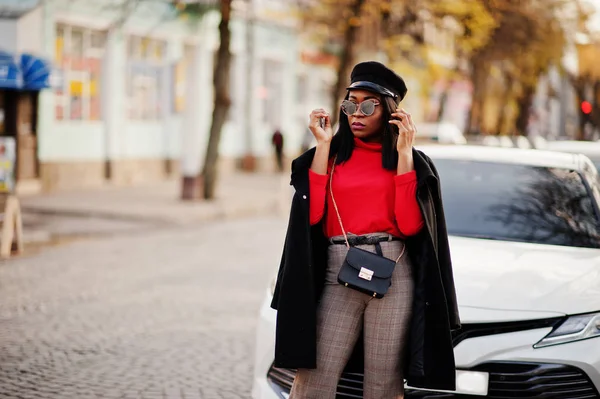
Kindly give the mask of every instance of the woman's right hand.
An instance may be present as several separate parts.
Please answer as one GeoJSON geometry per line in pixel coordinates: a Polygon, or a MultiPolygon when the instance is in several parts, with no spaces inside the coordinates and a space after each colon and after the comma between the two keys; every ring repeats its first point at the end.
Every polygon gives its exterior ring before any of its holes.
{"type": "Polygon", "coordinates": [[[333,131],[329,114],[322,109],[314,109],[310,115],[310,119],[309,128],[312,133],[317,141],[317,144],[330,143],[333,137],[333,131]],[[320,118],[324,118],[325,124],[324,129],[320,125],[320,118]]]}

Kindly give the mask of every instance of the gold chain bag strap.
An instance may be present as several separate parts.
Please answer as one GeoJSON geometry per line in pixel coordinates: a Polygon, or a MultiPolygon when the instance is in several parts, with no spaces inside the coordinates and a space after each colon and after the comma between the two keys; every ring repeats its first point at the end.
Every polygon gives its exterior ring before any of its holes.
{"type": "Polygon", "coordinates": [[[332,184],[337,156],[334,159],[330,174],[329,187],[332,200],[338,219],[342,231],[348,248],[348,252],[338,275],[338,282],[345,286],[370,295],[375,298],[382,298],[387,292],[391,284],[391,279],[396,263],[401,259],[405,252],[405,244],[402,250],[396,261],[384,257],[379,243],[375,245],[377,253],[374,253],[350,246],[339,212],[333,193],[332,184]]]}

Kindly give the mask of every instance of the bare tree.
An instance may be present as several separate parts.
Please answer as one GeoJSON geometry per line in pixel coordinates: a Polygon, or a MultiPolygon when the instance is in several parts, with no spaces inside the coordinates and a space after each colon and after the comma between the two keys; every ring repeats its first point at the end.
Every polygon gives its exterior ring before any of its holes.
{"type": "Polygon", "coordinates": [[[231,102],[228,89],[229,85],[231,54],[230,49],[231,33],[230,28],[231,6],[232,0],[221,0],[220,4],[221,20],[219,26],[220,45],[218,50],[216,64],[214,70],[213,82],[214,88],[214,107],[210,129],[210,133],[202,175],[203,181],[203,199],[213,199],[215,192],[215,186],[217,175],[218,149],[222,131],[231,102]]]}

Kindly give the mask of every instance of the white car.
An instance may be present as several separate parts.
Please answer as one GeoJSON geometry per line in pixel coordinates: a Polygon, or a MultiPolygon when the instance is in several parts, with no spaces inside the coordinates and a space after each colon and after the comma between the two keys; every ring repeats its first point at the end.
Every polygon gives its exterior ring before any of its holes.
{"type": "MultiPolygon", "coordinates": [[[[465,146],[432,146],[420,148],[433,159],[440,174],[462,327],[453,334],[457,372],[457,391],[452,393],[419,390],[407,387],[406,398],[459,398],[482,397],[497,398],[600,399],[600,186],[597,172],[590,160],[582,155],[534,150],[465,146]]],[[[276,313],[270,306],[273,284],[266,291],[259,321],[252,395],[254,399],[287,398],[294,377],[294,370],[273,368],[276,313]]],[[[338,386],[338,398],[362,398],[362,374],[344,374],[338,386]]]]}
{"type": "Polygon", "coordinates": [[[558,140],[556,141],[550,141],[546,143],[545,149],[555,151],[574,153],[579,153],[588,157],[600,171],[600,142],[569,140],[558,140]]]}

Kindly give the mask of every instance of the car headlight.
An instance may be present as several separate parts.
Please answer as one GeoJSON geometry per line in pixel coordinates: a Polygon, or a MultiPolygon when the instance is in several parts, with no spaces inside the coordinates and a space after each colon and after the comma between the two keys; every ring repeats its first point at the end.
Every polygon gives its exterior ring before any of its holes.
{"type": "Polygon", "coordinates": [[[535,348],[540,348],[549,346],[574,342],[595,337],[600,337],[600,313],[596,313],[592,314],[580,315],[569,317],[557,328],[533,346],[535,348]]]}

